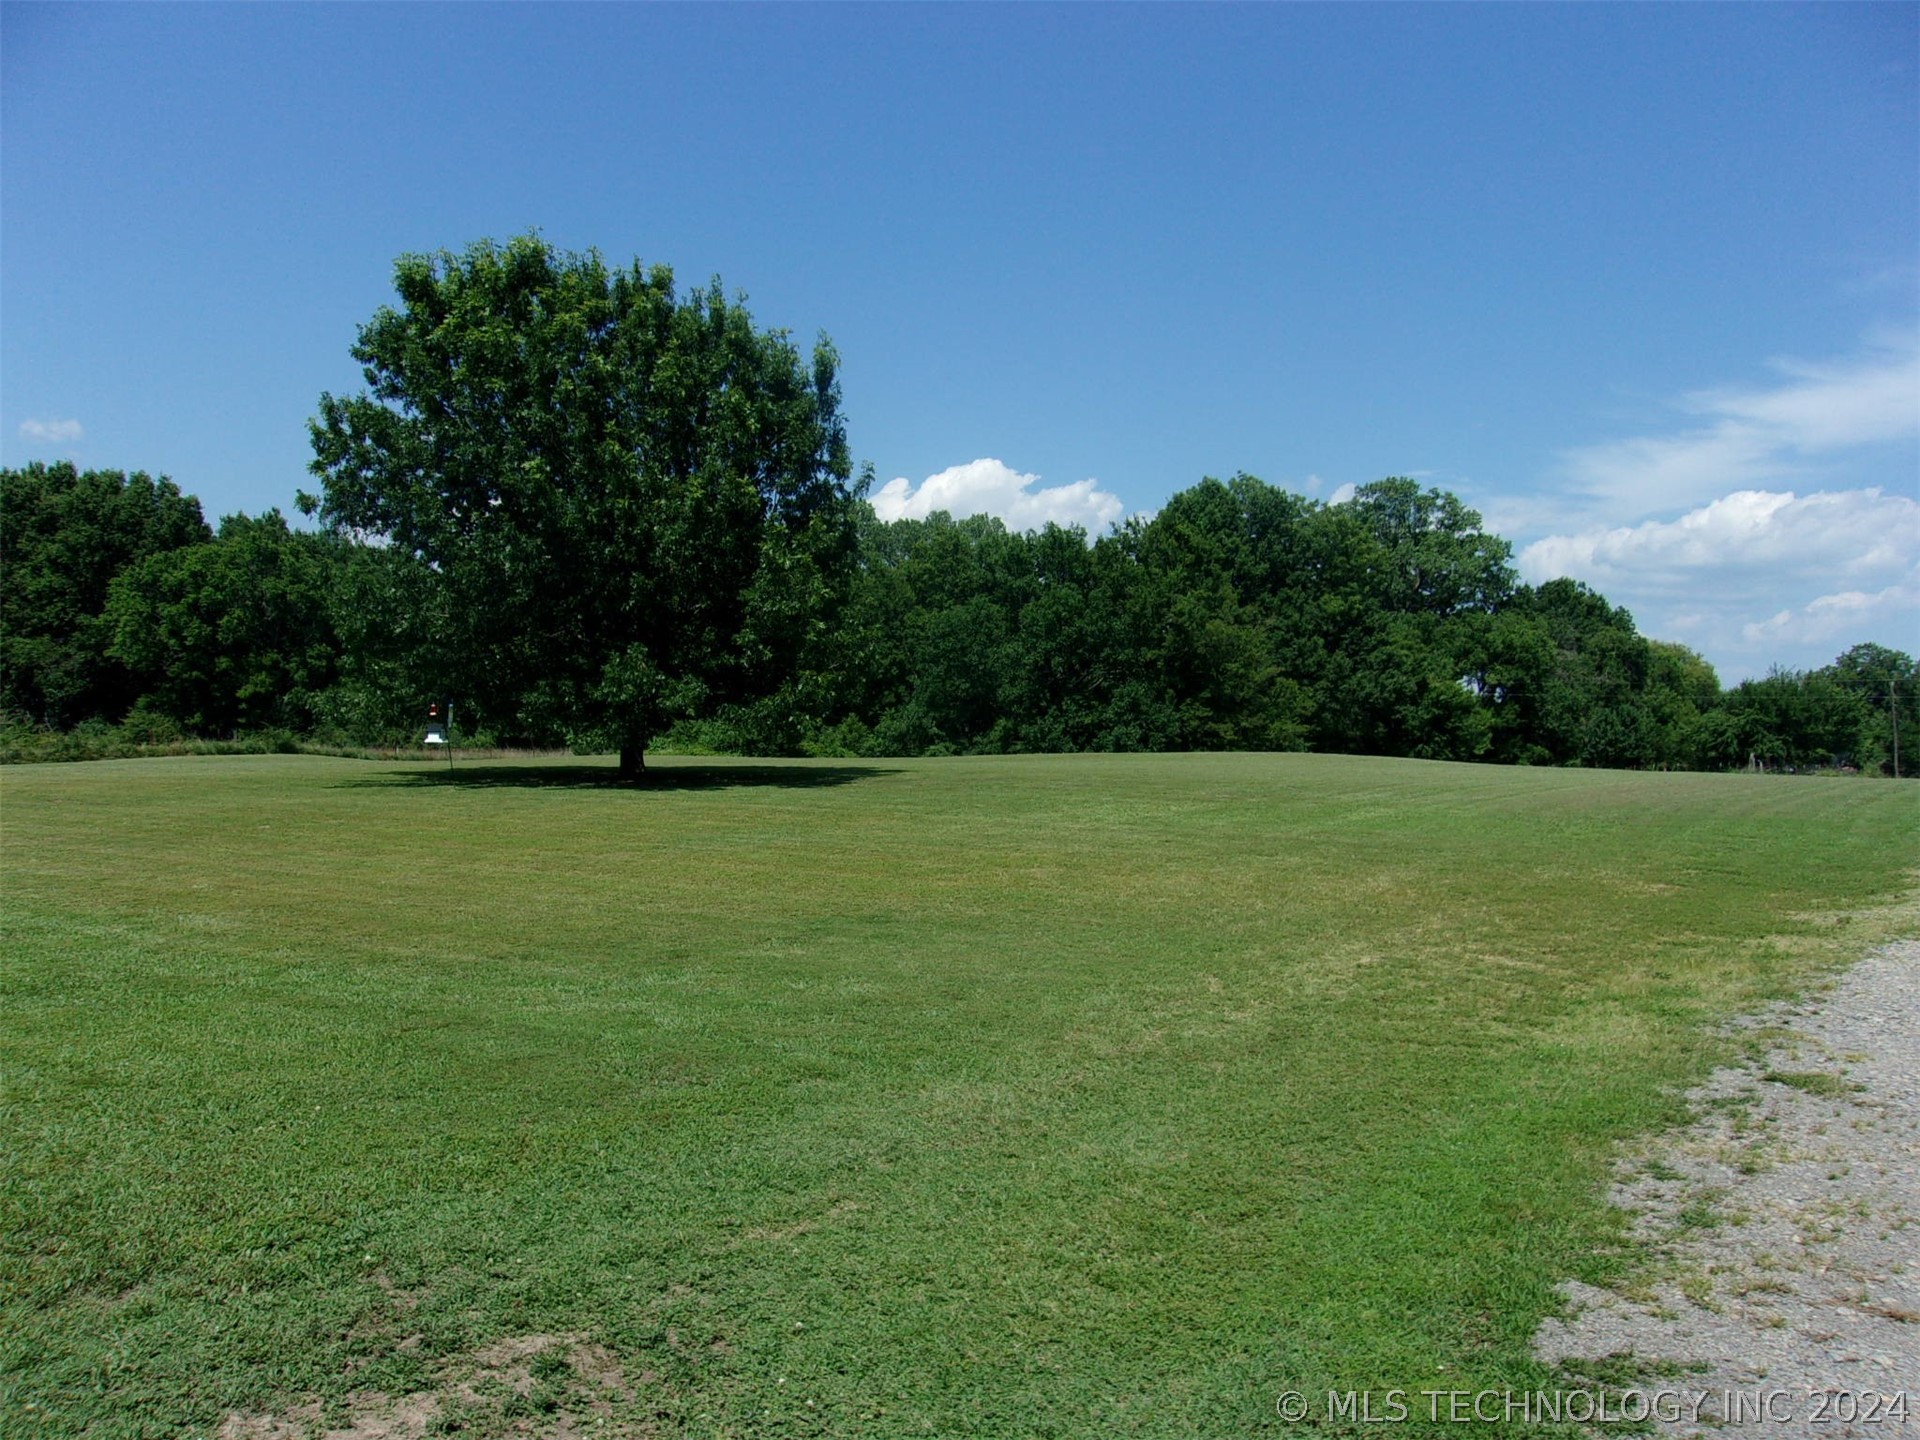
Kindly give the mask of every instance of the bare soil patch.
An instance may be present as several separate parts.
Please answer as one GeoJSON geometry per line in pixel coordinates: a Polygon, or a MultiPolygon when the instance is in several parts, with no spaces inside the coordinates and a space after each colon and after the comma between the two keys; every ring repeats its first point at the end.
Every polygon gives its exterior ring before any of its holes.
{"type": "Polygon", "coordinates": [[[554,1440],[586,1434],[613,1436],[637,1433],[611,1423],[614,1402],[631,1399],[634,1393],[615,1354],[579,1335],[534,1334],[500,1339],[444,1366],[436,1388],[397,1396],[370,1389],[348,1395],[344,1423],[313,1401],[275,1414],[231,1414],[217,1433],[221,1440],[417,1440],[452,1428],[473,1437],[523,1436],[554,1440]]]}

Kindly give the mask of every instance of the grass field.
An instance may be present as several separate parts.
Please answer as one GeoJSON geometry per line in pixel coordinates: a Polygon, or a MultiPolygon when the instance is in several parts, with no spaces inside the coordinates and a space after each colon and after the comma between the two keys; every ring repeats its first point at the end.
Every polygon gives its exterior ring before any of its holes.
{"type": "Polygon", "coordinates": [[[1349,1388],[1548,1387],[1527,1343],[1563,1276],[1599,1279],[1634,1260],[1600,1197],[1613,1144],[1676,1119],[1673,1089],[1723,1054],[1711,1022],[1795,988],[1884,935],[1920,861],[1914,787],[1859,781],[1503,769],[1319,756],[1191,756],[846,762],[659,761],[646,789],[615,788],[603,763],[438,767],[280,755],[13,767],[0,774],[5,897],[0,972],[0,1421],[5,1434],[211,1435],[232,1412],[339,1425],[363,1411],[441,1431],[742,1435],[1237,1436],[1281,1432],[1277,1396],[1349,1388]]]}

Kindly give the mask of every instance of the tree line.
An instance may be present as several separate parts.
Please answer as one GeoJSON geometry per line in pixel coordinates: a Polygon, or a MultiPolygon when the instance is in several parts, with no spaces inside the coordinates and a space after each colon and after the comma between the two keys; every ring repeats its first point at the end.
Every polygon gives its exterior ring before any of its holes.
{"type": "Polygon", "coordinates": [[[127,743],[272,732],[340,746],[414,742],[427,697],[450,697],[469,742],[615,753],[635,773],[650,745],[758,754],[868,756],[1059,751],[1310,750],[1510,763],[1673,768],[1891,768],[1898,730],[1916,733],[1914,660],[1868,644],[1811,673],[1781,672],[1725,690],[1700,655],[1638,634],[1630,614],[1574,580],[1521,584],[1508,546],[1453,494],[1390,477],[1327,504],[1242,476],[1202,481],[1101,537],[1058,526],[1020,533],[987,516],[880,522],[852,474],[831,343],[803,356],[782,331],[763,331],[718,284],[681,294],[666,266],[620,268],[525,237],[397,262],[397,300],[362,326],[352,350],[368,385],[359,395],[323,395],[310,428],[321,492],[297,498],[319,530],[294,529],[278,510],[207,524],[198,502],[165,478],[37,463],[0,473],[0,701],[13,753],[34,752],[21,736],[111,732],[127,743]]]}
{"type": "MultiPolygon", "coordinates": [[[[1723,690],[1710,664],[1685,647],[1640,636],[1630,615],[1578,581],[1518,582],[1508,551],[1455,496],[1396,478],[1361,487],[1346,503],[1324,504],[1244,476],[1205,480],[1103,537],[1056,526],[1020,533],[987,516],[882,522],[856,502],[851,557],[829,618],[800,641],[789,674],[764,693],[665,719],[658,738],[670,747],[769,755],[895,756],[1063,751],[1311,750],[1511,763],[1706,769],[1847,767],[1891,772],[1896,718],[1911,745],[1920,737],[1912,657],[1874,644],[1857,645],[1820,670],[1776,672],[1723,690]]],[[[113,726],[136,741],[280,731],[336,745],[403,745],[417,741],[425,698],[447,691],[435,574],[414,555],[335,530],[297,531],[276,509],[207,526],[198,501],[165,478],[37,463],[0,473],[4,584],[0,589],[0,705],[10,726],[52,732],[113,726]]],[[[503,723],[489,716],[463,737],[480,744],[617,748],[618,738],[530,707],[503,723]]]]}

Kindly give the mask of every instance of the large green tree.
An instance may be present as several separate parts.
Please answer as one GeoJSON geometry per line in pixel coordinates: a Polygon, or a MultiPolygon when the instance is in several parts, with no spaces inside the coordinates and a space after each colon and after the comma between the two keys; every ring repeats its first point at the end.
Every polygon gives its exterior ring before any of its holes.
{"type": "Polygon", "coordinates": [[[624,773],[639,770],[646,745],[675,721],[752,701],[791,677],[838,590],[853,547],[849,462],[832,347],[822,338],[807,364],[783,332],[762,332],[718,284],[680,297],[667,267],[609,269],[597,254],[569,254],[526,236],[453,254],[403,256],[395,268],[399,308],[383,308],[361,330],[352,354],[365,367],[366,393],[323,397],[311,433],[325,494],[302,501],[338,528],[377,538],[422,562],[433,577],[433,641],[447,689],[504,738],[564,737],[577,746],[619,748],[624,773]]]}

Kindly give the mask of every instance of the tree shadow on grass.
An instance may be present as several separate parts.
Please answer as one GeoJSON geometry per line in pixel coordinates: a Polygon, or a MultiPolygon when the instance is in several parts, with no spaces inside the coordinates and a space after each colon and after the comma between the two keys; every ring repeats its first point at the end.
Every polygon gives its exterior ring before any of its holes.
{"type": "Polygon", "coordinates": [[[616,765],[493,765],[479,764],[383,772],[379,779],[352,782],[438,787],[595,789],[632,791],[636,793],[762,787],[795,789],[830,788],[901,772],[885,766],[790,764],[679,764],[651,767],[635,779],[622,780],[616,765]]]}

